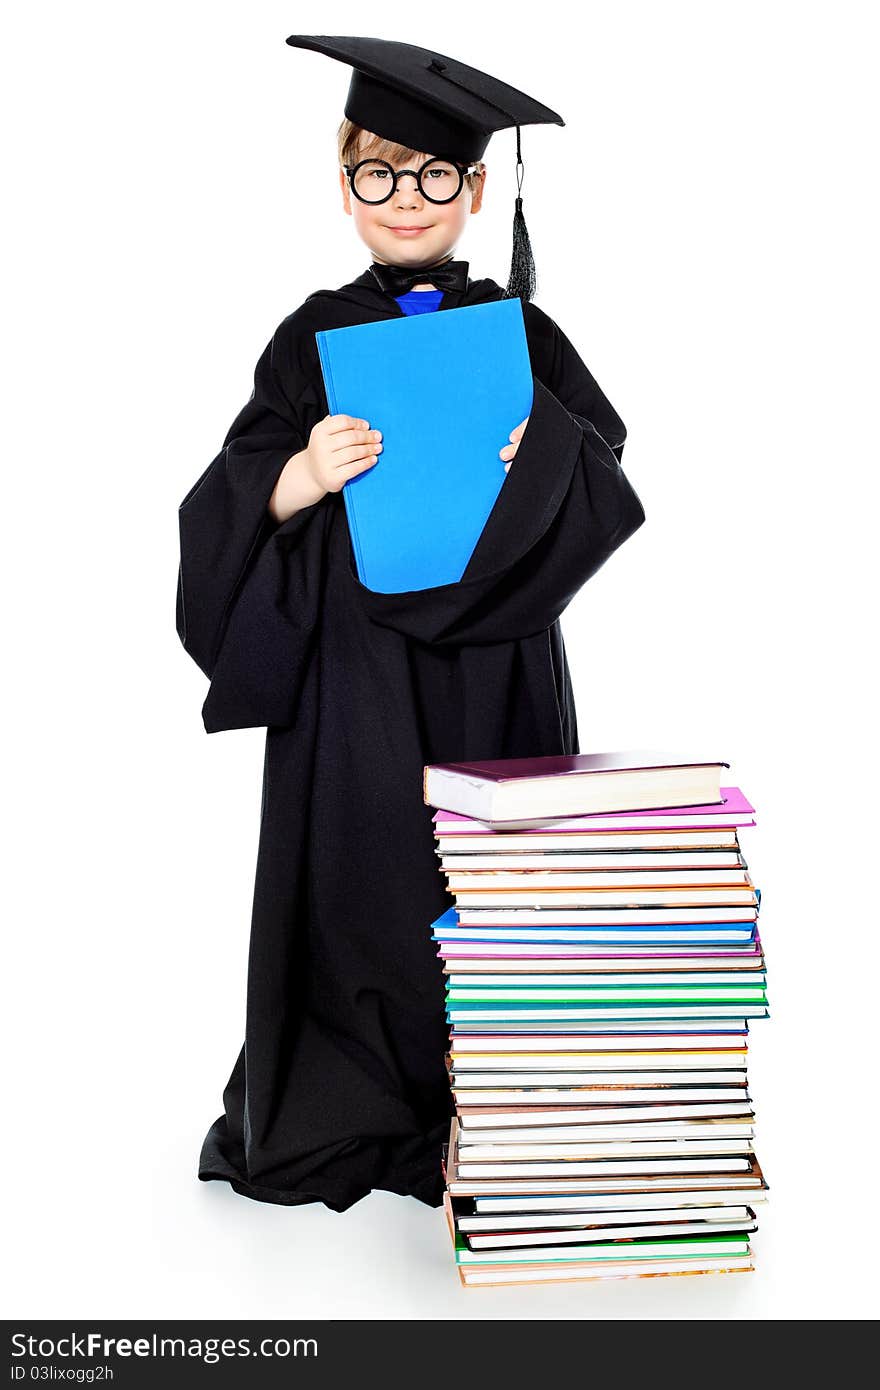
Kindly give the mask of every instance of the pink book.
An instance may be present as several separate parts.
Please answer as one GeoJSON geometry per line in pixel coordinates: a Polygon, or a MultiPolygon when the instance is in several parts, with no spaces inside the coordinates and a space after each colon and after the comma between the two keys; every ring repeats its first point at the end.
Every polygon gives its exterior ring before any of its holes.
{"type": "MultiPolygon", "coordinates": [[[[683,1037],[690,1046],[695,1047],[700,1045],[692,1041],[693,1037],[715,1037],[719,1039],[746,1038],[749,1031],[748,1027],[732,1027],[719,1029],[713,1026],[711,1020],[706,1020],[698,1034],[675,1032],[675,1022],[671,1022],[668,1030],[627,1032],[623,1024],[619,1032],[597,1034],[593,1032],[548,1033],[536,1027],[532,1032],[515,1034],[514,1048],[524,1041],[542,1039],[551,1040],[558,1045],[560,1041],[571,1042],[574,1046],[560,1050],[576,1050],[578,1044],[582,1043],[586,1049],[593,1047],[597,1050],[614,1050],[619,1044],[618,1039],[637,1039],[650,1048],[654,1039],[662,1039],[683,1037]]],[[[510,1040],[510,1034],[481,1032],[478,1036],[480,1047],[484,1043],[504,1043],[510,1040]]],[[[454,1026],[450,1030],[450,1040],[454,1047],[456,1037],[471,1038],[475,1036],[463,1028],[454,1026]]],[[[718,1041],[715,1045],[720,1048],[741,1046],[738,1042],[718,1041]]],[[[668,1042],[654,1042],[653,1046],[676,1046],[668,1042]]]]}
{"type": "Polygon", "coordinates": [[[474,951],[464,952],[453,943],[450,949],[443,949],[443,942],[437,953],[442,959],[450,961],[478,958],[505,960],[591,960],[636,961],[667,960],[671,954],[675,960],[728,958],[747,963],[762,958],[761,944],[756,940],[755,947],[750,943],[747,951],[733,951],[708,947],[699,951],[678,950],[661,952],[644,950],[623,952],[612,950],[605,952],[568,950],[561,948],[540,950],[540,955],[513,951],[503,943],[504,949],[500,951],[492,949],[492,942],[485,945],[476,944],[474,951]]]}
{"type": "Polygon", "coordinates": [[[719,803],[648,809],[618,813],[595,813],[566,818],[550,818],[539,821],[510,823],[506,825],[492,824],[446,810],[437,810],[434,815],[435,834],[449,835],[474,833],[503,834],[520,826],[524,834],[551,831],[555,833],[618,830],[661,829],[734,828],[755,824],[754,809],[738,787],[721,787],[722,799],[719,803]]]}

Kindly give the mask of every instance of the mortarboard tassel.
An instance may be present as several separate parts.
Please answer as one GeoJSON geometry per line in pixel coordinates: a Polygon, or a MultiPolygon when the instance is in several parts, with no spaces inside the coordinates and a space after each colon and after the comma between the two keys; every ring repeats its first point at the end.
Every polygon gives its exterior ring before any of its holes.
{"type": "MultiPolygon", "coordinates": [[[[520,126],[506,109],[485,96],[480,98],[507,117],[516,128],[517,150],[517,163],[516,167],[518,190],[515,206],[511,265],[505,298],[518,297],[525,301],[531,300],[536,290],[536,272],[530,240],[522,210],[521,190],[524,166],[521,156],[520,139],[520,126]]],[[[456,79],[447,69],[447,62],[436,56],[431,59],[429,68],[457,87],[472,94],[469,85],[456,79]]]]}
{"type": "Polygon", "coordinates": [[[524,165],[521,157],[520,144],[520,128],[517,124],[517,175],[518,195],[515,202],[515,210],[513,222],[513,240],[511,264],[509,278],[505,293],[505,298],[518,297],[525,301],[531,300],[536,290],[536,271],[528,232],[522,210],[522,200],[521,193],[524,165]]]}

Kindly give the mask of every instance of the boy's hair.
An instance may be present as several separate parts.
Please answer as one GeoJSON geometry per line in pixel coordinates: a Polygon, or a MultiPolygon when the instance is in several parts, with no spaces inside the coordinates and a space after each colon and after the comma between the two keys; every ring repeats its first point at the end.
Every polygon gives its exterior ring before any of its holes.
{"type": "MultiPolygon", "coordinates": [[[[371,157],[394,163],[406,162],[415,164],[416,159],[424,152],[415,150],[378,136],[345,118],[338,129],[337,138],[339,163],[341,168],[344,164],[354,165],[360,158],[371,157]]],[[[477,165],[477,172],[464,178],[473,195],[479,182],[481,172],[485,167],[482,161],[470,161],[477,165]]]]}

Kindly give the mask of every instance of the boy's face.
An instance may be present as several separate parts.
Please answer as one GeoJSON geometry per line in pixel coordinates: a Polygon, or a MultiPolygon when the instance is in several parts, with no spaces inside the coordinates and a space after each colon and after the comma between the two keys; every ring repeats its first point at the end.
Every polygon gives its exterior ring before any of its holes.
{"type": "MultiPolygon", "coordinates": [[[[466,179],[457,197],[451,202],[438,204],[422,197],[413,174],[409,174],[398,180],[394,194],[382,204],[367,204],[352,195],[346,174],[340,168],[339,175],[345,213],[353,218],[359,236],[380,263],[417,267],[436,263],[454,249],[469,216],[480,210],[486,170],[480,171],[473,195],[466,179]],[[402,232],[401,228],[418,228],[418,231],[402,232]]],[[[423,152],[417,158],[391,157],[387,159],[395,170],[410,168],[418,170],[432,155],[423,152]]],[[[361,146],[351,163],[375,155],[370,142],[362,140],[361,146]]]]}

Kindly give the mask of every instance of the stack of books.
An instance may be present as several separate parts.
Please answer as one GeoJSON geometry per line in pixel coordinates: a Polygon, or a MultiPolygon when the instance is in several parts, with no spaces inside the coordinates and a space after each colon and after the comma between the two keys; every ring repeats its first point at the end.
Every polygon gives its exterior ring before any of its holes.
{"type": "Polygon", "coordinates": [[[750,1270],[757,1209],[768,1189],[753,1148],[754,1114],[747,1081],[748,1021],[767,1014],[765,963],[758,931],[759,897],[740,849],[739,830],[755,824],[753,809],[737,787],[721,786],[723,762],[632,752],[426,766],[424,800],[435,808],[436,851],[454,903],[431,927],[446,976],[450,1044],[447,1062],[456,1111],[444,1160],[446,1207],[460,1277],[466,1286],[750,1270]]]}

